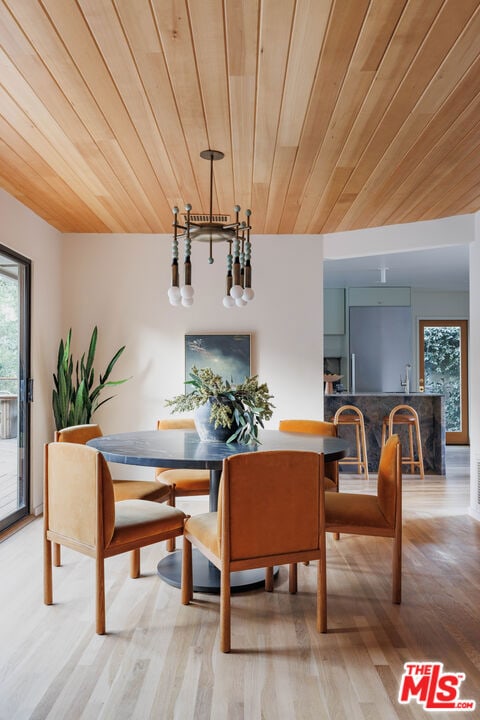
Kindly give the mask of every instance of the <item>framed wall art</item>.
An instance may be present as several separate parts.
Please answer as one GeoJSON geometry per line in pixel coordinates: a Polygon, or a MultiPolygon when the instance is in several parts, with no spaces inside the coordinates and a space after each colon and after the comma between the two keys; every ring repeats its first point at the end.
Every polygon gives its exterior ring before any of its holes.
{"type": "Polygon", "coordinates": [[[228,334],[207,333],[203,334],[185,334],[185,379],[188,380],[191,370],[194,366],[198,368],[210,368],[225,379],[234,383],[240,383],[251,374],[251,334],[228,334]]]}

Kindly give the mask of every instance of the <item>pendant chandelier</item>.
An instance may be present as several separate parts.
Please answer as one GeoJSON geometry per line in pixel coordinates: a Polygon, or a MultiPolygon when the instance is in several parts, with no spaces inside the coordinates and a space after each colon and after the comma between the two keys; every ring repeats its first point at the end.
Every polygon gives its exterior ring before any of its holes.
{"type": "Polygon", "coordinates": [[[254,292],[251,286],[251,273],[250,208],[245,211],[246,221],[240,221],[239,214],[241,209],[237,204],[234,208],[235,222],[229,223],[229,216],[212,213],[213,183],[213,162],[224,157],[222,152],[208,149],[199,153],[202,158],[210,161],[210,206],[208,214],[193,214],[191,204],[185,204],[184,225],[178,221],[179,207],[173,207],[174,221],[173,225],[174,231],[172,245],[171,285],[168,291],[169,302],[173,305],[192,306],[194,299],[194,289],[192,283],[191,240],[209,243],[209,264],[213,264],[213,243],[228,242],[226,270],[226,290],[222,303],[227,308],[244,306],[254,298],[254,292]],[[184,240],[183,284],[180,281],[179,252],[179,240],[184,240]]]}

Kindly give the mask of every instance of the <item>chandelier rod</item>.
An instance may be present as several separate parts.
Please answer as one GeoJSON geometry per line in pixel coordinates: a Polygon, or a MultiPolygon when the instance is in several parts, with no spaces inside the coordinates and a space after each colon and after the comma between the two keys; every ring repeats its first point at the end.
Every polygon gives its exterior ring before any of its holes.
{"type": "Polygon", "coordinates": [[[210,210],[209,217],[210,223],[212,223],[213,217],[213,155],[214,154],[210,153],[210,210]]]}

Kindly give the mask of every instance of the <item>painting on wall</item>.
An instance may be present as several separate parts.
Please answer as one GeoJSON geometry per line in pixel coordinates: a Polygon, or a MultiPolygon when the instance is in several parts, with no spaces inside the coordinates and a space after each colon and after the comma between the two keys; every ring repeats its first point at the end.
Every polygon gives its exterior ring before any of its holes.
{"type": "Polygon", "coordinates": [[[185,335],[185,377],[187,381],[190,373],[194,366],[198,368],[210,368],[223,378],[234,383],[242,383],[251,373],[251,334],[219,334],[209,333],[207,334],[191,334],[185,335]]]}

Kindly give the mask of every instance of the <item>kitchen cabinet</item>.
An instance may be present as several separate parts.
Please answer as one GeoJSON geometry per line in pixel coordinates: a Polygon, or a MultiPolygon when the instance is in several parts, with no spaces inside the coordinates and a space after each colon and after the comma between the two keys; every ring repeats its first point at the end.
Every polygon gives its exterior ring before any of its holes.
{"type": "Polygon", "coordinates": [[[349,306],[411,306],[411,289],[408,287],[351,287],[349,290],[349,306]]]}
{"type": "Polygon", "coordinates": [[[344,288],[326,288],[324,291],[324,334],[329,335],[341,335],[345,334],[345,292],[344,288]]]}

